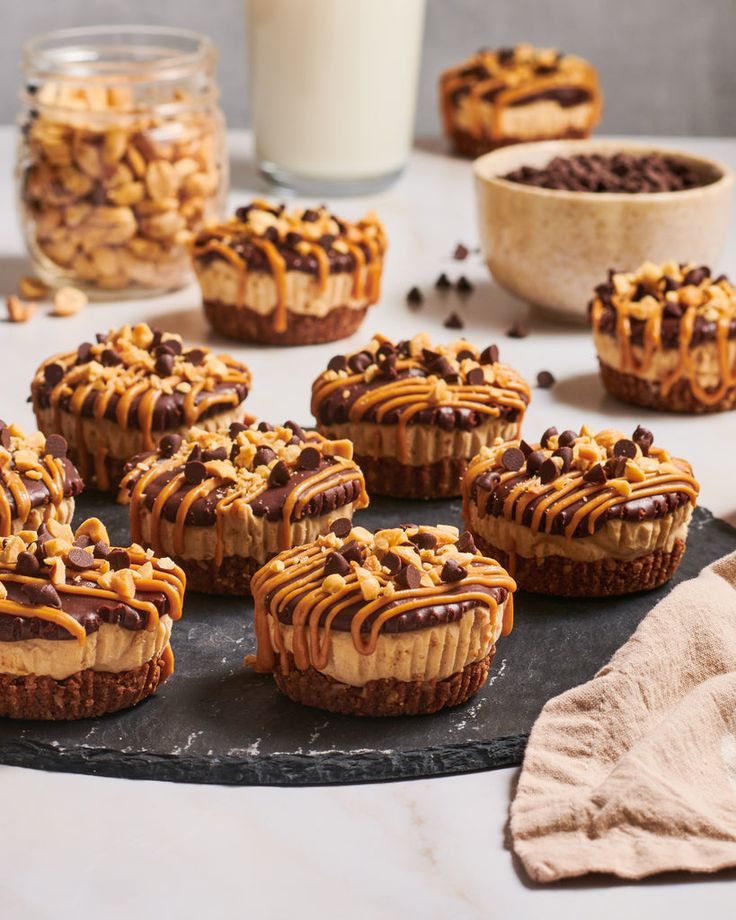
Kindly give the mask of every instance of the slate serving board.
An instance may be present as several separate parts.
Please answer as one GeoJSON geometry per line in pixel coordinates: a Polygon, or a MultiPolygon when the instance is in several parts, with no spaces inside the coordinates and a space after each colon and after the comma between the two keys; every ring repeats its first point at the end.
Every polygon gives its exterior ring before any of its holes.
{"type": "MultiPolygon", "coordinates": [[[[175,675],[149,700],[126,712],[73,723],[41,723],[0,720],[0,762],[12,765],[109,776],[187,782],[244,785],[300,785],[366,782],[452,774],[519,764],[531,726],[546,700],[590,678],[629,637],[645,614],[678,582],[695,575],[704,565],[736,548],[736,529],[702,509],[696,509],[685,558],[674,580],[658,591],[612,599],[572,600],[517,593],[517,619],[511,636],[500,640],[488,683],[467,705],[429,716],[383,719],[365,719],[330,714],[294,704],[279,693],[270,677],[243,670],[242,657],[255,649],[250,600],[188,594],[183,619],[174,625],[172,644],[176,659],[175,675]]],[[[460,500],[423,503],[374,499],[370,508],[356,516],[356,521],[369,528],[407,522],[460,524],[460,500]]],[[[127,510],[95,495],[78,499],[77,521],[93,514],[105,520],[113,542],[128,543],[127,510]]]]}

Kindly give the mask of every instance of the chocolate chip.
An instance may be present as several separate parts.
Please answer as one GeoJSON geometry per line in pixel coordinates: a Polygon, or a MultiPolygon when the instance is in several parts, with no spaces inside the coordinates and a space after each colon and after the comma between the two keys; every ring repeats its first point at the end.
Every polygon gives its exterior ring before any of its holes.
{"type": "Polygon", "coordinates": [[[64,368],[58,363],[55,362],[44,366],[44,378],[46,383],[50,386],[55,386],[60,383],[64,376],[64,368]]]}
{"type": "Polygon", "coordinates": [[[522,452],[526,459],[533,451],[532,446],[522,439],[519,444],[519,448],[522,452]]]}
{"type": "Polygon", "coordinates": [[[568,447],[574,445],[578,436],[576,432],[572,430],[564,430],[558,437],[558,447],[568,447]]]}
{"type": "Polygon", "coordinates": [[[304,210],[301,217],[301,221],[309,223],[319,221],[319,212],[313,209],[309,208],[304,210]]]}
{"type": "Polygon", "coordinates": [[[179,339],[175,338],[168,338],[162,344],[170,349],[172,354],[177,355],[181,354],[183,349],[182,343],[179,339]]]}
{"type": "Polygon", "coordinates": [[[590,484],[603,484],[606,480],[606,473],[604,467],[599,463],[598,463],[584,473],[583,478],[584,481],[590,484]]]}
{"type": "Polygon", "coordinates": [[[668,275],[664,275],[662,279],[664,282],[664,289],[665,293],[678,290],[681,286],[680,282],[668,275]]]}
{"type": "Polygon", "coordinates": [[[77,353],[77,363],[80,364],[88,363],[92,358],[92,344],[88,342],[84,342],[78,346],[77,353]]]}
{"type": "Polygon", "coordinates": [[[487,491],[493,491],[500,480],[500,474],[495,471],[488,470],[480,475],[476,480],[476,485],[480,488],[487,491]]]}
{"type": "Polygon", "coordinates": [[[626,439],[620,439],[615,444],[613,448],[613,453],[614,457],[622,457],[632,459],[636,457],[637,450],[636,445],[632,440],[626,439]]]}
{"type": "Polygon", "coordinates": [[[553,454],[554,457],[560,457],[563,462],[561,470],[562,473],[568,472],[571,467],[573,459],[573,451],[571,447],[567,446],[563,446],[555,450],[553,454]]]}
{"type": "Polygon", "coordinates": [[[246,430],[248,426],[243,423],[239,422],[232,422],[229,427],[228,431],[229,437],[233,440],[237,438],[238,434],[246,430]]]}
{"type": "Polygon", "coordinates": [[[342,555],[350,562],[354,562],[361,564],[363,560],[363,551],[361,546],[355,539],[343,545],[341,551],[342,555]]]}
{"type": "Polygon", "coordinates": [[[605,461],[604,468],[607,478],[612,479],[621,477],[624,475],[626,466],[626,458],[623,456],[617,456],[605,461]]]}
{"type": "Polygon", "coordinates": [[[170,354],[162,354],[156,359],[155,366],[156,374],[161,377],[169,377],[172,373],[174,365],[174,356],[170,354]]]}
{"type": "Polygon", "coordinates": [[[395,576],[401,568],[402,562],[399,556],[392,552],[387,552],[381,560],[382,566],[386,567],[391,576],[395,576]]]}
{"type": "Polygon", "coordinates": [[[107,341],[107,335],[104,333],[97,333],[96,332],[95,337],[97,344],[101,344],[107,341]]]}
{"type": "Polygon", "coordinates": [[[301,470],[312,471],[317,469],[321,460],[321,453],[314,447],[310,446],[303,449],[297,461],[297,468],[301,470]]]}
{"type": "Polygon", "coordinates": [[[441,290],[447,290],[451,288],[451,283],[449,279],[445,273],[441,273],[437,279],[435,283],[435,288],[441,290]]]}
{"type": "Polygon", "coordinates": [[[334,520],[330,526],[330,531],[338,537],[338,538],[343,539],[348,536],[352,528],[352,521],[348,518],[345,517],[334,520]]]}
{"type": "Polygon", "coordinates": [[[350,564],[340,552],[332,551],[326,557],[324,571],[325,576],[336,574],[343,576],[349,573],[350,569],[350,564]]]}
{"type": "Polygon", "coordinates": [[[543,389],[549,389],[555,385],[556,380],[553,374],[545,369],[537,373],[537,385],[543,389]]]}
{"type": "Polygon", "coordinates": [[[554,481],[559,476],[559,468],[552,458],[547,458],[542,464],[539,471],[539,474],[542,484],[547,484],[554,481]]]}
{"type": "Polygon", "coordinates": [[[644,456],[648,456],[649,450],[653,443],[654,437],[651,431],[640,425],[638,425],[633,434],[632,439],[638,446],[644,456]]]}
{"type": "Polygon", "coordinates": [[[154,348],[153,353],[156,358],[167,356],[171,357],[175,356],[175,352],[173,348],[167,343],[165,344],[160,344],[154,348]]]}
{"type": "Polygon", "coordinates": [[[433,550],[437,545],[437,539],[432,533],[419,531],[414,535],[409,538],[410,542],[414,544],[419,550],[433,550]]]}
{"type": "Polygon", "coordinates": [[[206,478],[207,474],[204,463],[199,460],[189,460],[184,467],[184,476],[185,480],[188,484],[195,485],[199,484],[206,478]]]}
{"type": "Polygon", "coordinates": [[[160,344],[162,339],[163,333],[161,329],[152,327],[152,331],[153,335],[149,350],[154,349],[160,344]]]}
{"type": "Polygon", "coordinates": [[[60,597],[53,585],[49,583],[42,583],[33,582],[21,584],[21,589],[23,593],[32,606],[47,606],[60,609],[62,605],[60,597]]]}
{"type": "Polygon", "coordinates": [[[499,350],[496,344],[492,344],[483,350],[480,355],[480,363],[485,365],[498,363],[499,357],[499,350]]]}
{"type": "Polygon", "coordinates": [[[464,276],[460,276],[456,284],[456,288],[459,293],[464,294],[469,294],[474,290],[473,286],[469,280],[464,276]]]}
{"type": "Polygon", "coordinates": [[[304,431],[301,426],[297,423],[291,420],[287,420],[284,424],[283,427],[291,430],[294,436],[298,438],[300,442],[306,441],[306,435],[304,431]]]}
{"type": "Polygon", "coordinates": [[[122,548],[117,547],[111,549],[106,558],[108,561],[112,570],[117,571],[130,567],[130,557],[127,551],[122,548]]]}
{"type": "Polygon", "coordinates": [[[504,468],[509,471],[518,471],[525,464],[525,458],[524,453],[518,448],[513,447],[505,449],[501,457],[501,462],[504,468]]]}
{"type": "Polygon", "coordinates": [[[270,447],[263,445],[256,449],[254,456],[254,468],[263,465],[267,465],[276,458],[276,454],[270,447]]]}
{"type": "Polygon", "coordinates": [[[256,428],[260,432],[270,432],[274,430],[273,426],[269,424],[269,423],[265,421],[261,421],[256,428]]]}
{"type": "Polygon", "coordinates": [[[202,454],[202,449],[199,444],[195,444],[192,448],[187,458],[187,462],[197,461],[201,460],[202,454]]]}
{"type": "Polygon", "coordinates": [[[543,450],[538,450],[530,453],[526,459],[526,468],[529,476],[533,476],[538,474],[543,464],[547,458],[543,450]]]}
{"type": "Polygon", "coordinates": [[[665,304],[663,311],[663,316],[668,318],[675,319],[681,318],[684,312],[684,308],[677,300],[668,300],[665,304]]]}
{"type": "Polygon", "coordinates": [[[462,261],[466,259],[470,253],[470,250],[462,243],[458,243],[454,250],[453,255],[453,259],[460,261],[462,261]]]}
{"type": "Polygon", "coordinates": [[[520,321],[516,321],[507,331],[507,336],[511,338],[520,339],[527,337],[529,334],[529,329],[527,325],[520,321]]]}
{"type": "Polygon", "coordinates": [[[420,585],[421,579],[421,574],[418,568],[412,564],[408,564],[399,570],[395,578],[396,584],[403,589],[415,589],[420,585]]]}
{"type": "Polygon", "coordinates": [[[188,351],[185,355],[185,359],[192,365],[197,366],[203,362],[206,356],[207,352],[199,347],[188,351]]]}
{"type": "Polygon", "coordinates": [[[108,367],[118,366],[123,363],[121,357],[112,349],[108,349],[104,349],[100,357],[100,361],[103,366],[108,367]]]}
{"type": "Polygon", "coordinates": [[[336,236],[331,234],[322,234],[318,240],[318,244],[324,249],[329,251],[336,240],[336,236]]]}
{"type": "Polygon", "coordinates": [[[443,583],[453,583],[461,580],[467,576],[467,570],[454,559],[447,559],[444,564],[439,575],[443,583]]]}
{"type": "Polygon", "coordinates": [[[445,320],[443,323],[443,327],[450,329],[464,329],[465,324],[461,317],[456,312],[452,312],[445,320]]]}
{"type": "Polygon", "coordinates": [[[168,433],[160,439],[158,447],[159,451],[163,457],[171,457],[178,451],[182,443],[182,437],[176,433],[168,433]]]}
{"type": "Polygon", "coordinates": [[[357,374],[362,374],[374,361],[373,355],[367,351],[363,351],[351,356],[348,360],[348,368],[357,374]]]}
{"type": "Polygon", "coordinates": [[[93,555],[83,548],[73,547],[68,553],[66,557],[66,563],[69,567],[80,570],[88,569],[92,567],[94,563],[94,559],[93,555]]]}
{"type": "Polygon", "coordinates": [[[558,435],[558,430],[553,426],[545,430],[540,440],[540,444],[542,448],[547,448],[549,444],[549,441],[553,436],[558,435]]]}
{"type": "Polygon", "coordinates": [[[228,450],[223,446],[207,449],[203,451],[202,458],[202,462],[215,461],[224,461],[228,459],[228,450]]]}
{"type": "Polygon", "coordinates": [[[92,540],[90,536],[86,534],[81,534],[76,536],[73,542],[74,546],[84,549],[92,545],[92,540]]]}
{"type": "Polygon", "coordinates": [[[342,371],[347,369],[348,365],[347,359],[344,355],[340,354],[332,357],[327,366],[328,370],[336,372],[342,371]]]}
{"type": "Polygon", "coordinates": [[[46,454],[49,454],[56,458],[62,458],[66,457],[68,449],[68,444],[65,438],[59,434],[52,434],[47,437],[44,450],[46,454]]]}
{"type": "Polygon", "coordinates": [[[11,437],[9,429],[3,421],[0,425],[0,446],[6,449],[9,449],[11,442],[11,437]]]}
{"type": "Polygon", "coordinates": [[[21,551],[16,558],[16,574],[33,577],[39,572],[40,568],[39,560],[31,553],[27,551],[21,551]]]}
{"type": "Polygon", "coordinates": [[[687,272],[683,279],[683,285],[700,285],[705,280],[710,277],[710,269],[706,266],[700,266],[687,272]]]}
{"type": "Polygon", "coordinates": [[[456,544],[457,550],[462,553],[470,553],[474,554],[478,552],[472,533],[465,531],[460,535],[456,544]]]}
{"type": "Polygon", "coordinates": [[[467,383],[472,386],[480,386],[485,384],[485,375],[483,369],[480,367],[475,367],[470,370],[467,375],[467,383]]]}
{"type": "Polygon", "coordinates": [[[279,460],[271,469],[268,482],[269,488],[276,488],[284,486],[289,481],[291,474],[288,466],[283,460],[279,460]]]}
{"type": "Polygon", "coordinates": [[[420,306],[423,302],[424,298],[419,288],[415,286],[411,288],[406,296],[407,303],[413,306],[420,306]]]}
{"type": "Polygon", "coordinates": [[[95,558],[105,559],[110,555],[111,551],[110,546],[103,541],[99,541],[94,544],[93,554],[95,558]]]}
{"type": "Polygon", "coordinates": [[[476,360],[476,356],[474,352],[468,349],[462,349],[457,352],[456,358],[460,362],[464,360],[476,360]]]}

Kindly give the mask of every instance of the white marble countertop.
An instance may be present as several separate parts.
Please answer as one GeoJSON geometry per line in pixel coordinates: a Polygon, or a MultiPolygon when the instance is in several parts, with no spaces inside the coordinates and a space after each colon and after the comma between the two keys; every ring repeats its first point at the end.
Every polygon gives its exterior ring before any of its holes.
{"type": "MultiPolygon", "coordinates": [[[[263,917],[438,918],[514,917],[519,918],[651,917],[726,916],[736,872],[710,879],[671,877],[637,885],[585,881],[544,889],[527,882],[505,845],[505,825],[515,769],[449,778],[363,786],[295,789],[206,787],[73,776],[0,766],[3,831],[0,835],[0,916],[10,919],[174,916],[178,918],[257,916],[263,917]]],[[[200,311],[195,286],[158,298],[94,304],[77,316],[61,320],[44,315],[25,325],[0,324],[0,416],[31,428],[33,415],[25,401],[33,369],[51,352],[73,347],[96,332],[120,323],[144,320],[182,334],[187,341],[212,341],[249,363],[256,379],[247,406],[254,414],[279,422],[289,417],[309,422],[309,384],[331,355],[358,345],[375,331],[404,338],[424,330],[441,341],[459,336],[441,326],[452,309],[467,321],[462,334],[481,346],[497,341],[503,357],[532,381],[540,369],[551,370],[559,382],[552,391],[535,390],[525,424],[533,432],[554,424],[561,428],[610,424],[631,431],[640,420],[653,428],[659,442],[689,457],[702,484],[702,504],[736,524],[736,496],[725,451],[735,443],[731,416],[680,417],[633,410],[605,396],[597,379],[595,357],[585,328],[555,325],[494,286],[477,254],[460,263],[450,258],[457,241],[476,246],[471,170],[467,162],[451,159],[428,143],[416,150],[407,173],[394,188],[374,198],[333,203],[350,218],[374,206],[386,224],[391,242],[381,303],[371,311],[361,332],[344,343],[287,350],[244,347],[210,335],[200,311]],[[455,295],[434,292],[433,283],[442,270],[454,280],[464,273],[476,288],[462,305],[455,295]],[[524,340],[508,339],[504,331],[518,318],[528,318],[532,334],[524,340]],[[409,311],[404,294],[415,284],[427,295],[422,310],[409,311]]],[[[28,270],[14,214],[14,191],[8,180],[0,188],[0,294],[12,293],[21,274],[28,270]]],[[[262,190],[248,160],[249,140],[245,134],[231,135],[233,205],[262,190]]],[[[700,139],[667,141],[736,164],[736,141],[700,139]]],[[[11,129],[0,129],[0,172],[10,176],[14,142],[11,129]]],[[[724,260],[717,268],[736,276],[736,233],[733,228],[724,260]]]]}

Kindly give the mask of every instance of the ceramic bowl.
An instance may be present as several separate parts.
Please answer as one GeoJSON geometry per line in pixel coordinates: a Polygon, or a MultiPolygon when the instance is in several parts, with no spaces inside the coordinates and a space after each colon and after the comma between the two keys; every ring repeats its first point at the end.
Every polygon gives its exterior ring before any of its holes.
{"type": "Polygon", "coordinates": [[[730,222],[733,173],[723,164],[707,158],[653,144],[635,143],[625,140],[571,140],[522,144],[499,149],[474,161],[475,184],[481,248],[492,275],[501,286],[525,300],[570,319],[584,319],[594,286],[605,280],[608,269],[633,270],[643,262],[686,261],[716,267],[724,247],[730,222]],[[542,167],[554,157],[586,153],[613,154],[619,152],[637,155],[655,152],[685,160],[713,182],[707,185],[683,191],[634,194],[578,192],[540,188],[504,180],[502,176],[523,165],[542,167]]]}

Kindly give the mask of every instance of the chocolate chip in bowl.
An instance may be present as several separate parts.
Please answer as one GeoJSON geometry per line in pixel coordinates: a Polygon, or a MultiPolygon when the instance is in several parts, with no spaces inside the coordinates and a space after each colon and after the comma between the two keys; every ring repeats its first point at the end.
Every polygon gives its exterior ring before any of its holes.
{"type": "Polygon", "coordinates": [[[698,264],[716,264],[721,254],[729,226],[734,173],[725,165],[697,154],[626,141],[570,140],[517,145],[497,150],[478,159],[474,165],[480,239],[485,261],[498,284],[517,296],[564,319],[584,321],[591,292],[612,267],[633,268],[647,261],[664,262],[672,260],[698,264]]]}

